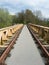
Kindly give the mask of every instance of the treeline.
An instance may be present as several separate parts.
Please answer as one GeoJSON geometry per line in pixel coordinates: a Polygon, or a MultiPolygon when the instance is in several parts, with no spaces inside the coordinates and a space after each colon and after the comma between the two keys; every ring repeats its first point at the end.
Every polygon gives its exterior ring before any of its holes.
{"type": "Polygon", "coordinates": [[[18,23],[28,24],[29,23],[37,24],[38,25],[49,26],[49,19],[43,19],[43,17],[41,11],[37,11],[33,12],[31,10],[27,9],[27,10],[20,12],[13,16],[13,24],[18,23]]]}
{"type": "Polygon", "coordinates": [[[27,24],[30,23],[42,25],[47,26],[49,26],[49,20],[44,20],[46,19],[42,20],[42,17],[40,16],[42,16],[40,11],[32,12],[32,11],[28,9],[24,11],[18,13],[14,15],[10,15],[7,9],[4,9],[0,8],[0,28],[9,26],[19,23],[27,24]],[[36,14],[35,15],[35,13],[36,13],[36,14]]]}

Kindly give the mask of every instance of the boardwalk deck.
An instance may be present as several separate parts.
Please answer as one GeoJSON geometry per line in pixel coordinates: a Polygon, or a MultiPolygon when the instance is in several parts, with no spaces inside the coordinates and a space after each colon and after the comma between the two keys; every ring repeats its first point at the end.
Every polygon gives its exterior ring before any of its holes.
{"type": "Polygon", "coordinates": [[[44,65],[43,61],[38,50],[36,45],[31,35],[26,26],[27,25],[25,25],[17,41],[16,42],[15,46],[14,44],[14,49],[12,49],[10,53],[11,55],[11,57],[7,57],[7,59],[5,61],[6,64],[9,65],[44,65]]]}

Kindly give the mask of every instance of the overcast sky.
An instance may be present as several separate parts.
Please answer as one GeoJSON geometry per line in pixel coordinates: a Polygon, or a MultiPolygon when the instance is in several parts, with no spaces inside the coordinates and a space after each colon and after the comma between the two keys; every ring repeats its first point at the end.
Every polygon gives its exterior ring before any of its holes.
{"type": "Polygon", "coordinates": [[[20,11],[27,9],[29,9],[33,11],[37,10],[41,10],[42,13],[44,17],[49,17],[49,0],[0,0],[0,8],[7,8],[11,14],[13,14],[20,11]]]}

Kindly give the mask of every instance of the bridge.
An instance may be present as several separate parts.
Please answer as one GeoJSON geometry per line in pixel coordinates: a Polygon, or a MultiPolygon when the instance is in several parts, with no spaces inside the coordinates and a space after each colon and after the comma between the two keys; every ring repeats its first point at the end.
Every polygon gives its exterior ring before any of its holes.
{"type": "Polygon", "coordinates": [[[0,65],[49,65],[49,27],[46,27],[42,26],[29,23],[28,25],[19,24],[12,26],[0,29],[0,65]]]}

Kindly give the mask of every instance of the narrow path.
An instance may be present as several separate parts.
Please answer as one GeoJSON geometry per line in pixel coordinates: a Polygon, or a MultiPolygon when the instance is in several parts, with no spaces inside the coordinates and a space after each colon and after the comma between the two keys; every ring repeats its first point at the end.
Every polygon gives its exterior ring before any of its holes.
{"type": "Polygon", "coordinates": [[[26,26],[27,25],[25,25],[17,41],[16,42],[15,46],[14,44],[14,48],[15,49],[11,50],[10,55],[11,53],[11,57],[8,57],[5,62],[7,65],[44,65],[44,64],[38,50],[34,41],[31,35],[26,26]]]}

